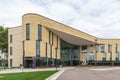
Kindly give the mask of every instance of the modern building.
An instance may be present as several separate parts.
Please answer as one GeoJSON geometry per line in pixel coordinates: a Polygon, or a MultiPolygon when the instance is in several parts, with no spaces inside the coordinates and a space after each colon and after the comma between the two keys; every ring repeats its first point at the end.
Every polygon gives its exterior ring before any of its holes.
{"type": "Polygon", "coordinates": [[[120,39],[104,39],[98,38],[83,32],[75,29],[68,26],[55,21],[45,17],[37,14],[30,13],[28,14],[23,15],[22,20],[22,26],[15,27],[13,28],[9,28],[8,37],[9,38],[8,45],[9,45],[8,50],[8,63],[9,67],[18,67],[21,63],[25,68],[32,67],[53,66],[60,65],[67,66],[71,66],[78,65],[87,60],[88,64],[92,64],[101,65],[103,64],[108,65],[112,64],[116,65],[120,63],[119,61],[120,57],[119,55],[120,49],[120,39]]]}

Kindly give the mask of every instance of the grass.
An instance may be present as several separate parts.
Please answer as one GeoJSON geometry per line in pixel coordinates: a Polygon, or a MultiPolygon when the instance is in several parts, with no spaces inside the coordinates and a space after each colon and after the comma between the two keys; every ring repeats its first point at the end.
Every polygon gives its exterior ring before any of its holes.
{"type": "Polygon", "coordinates": [[[40,71],[36,72],[26,72],[18,73],[4,74],[0,74],[0,80],[44,80],[48,77],[57,72],[58,71],[40,71]]]}

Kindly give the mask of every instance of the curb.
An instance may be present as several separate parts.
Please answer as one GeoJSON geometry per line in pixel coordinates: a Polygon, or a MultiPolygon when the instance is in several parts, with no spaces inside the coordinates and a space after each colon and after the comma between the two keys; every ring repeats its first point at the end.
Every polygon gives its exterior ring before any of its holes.
{"type": "Polygon", "coordinates": [[[46,79],[44,80],[57,80],[58,77],[65,71],[67,70],[61,70],[59,71],[46,79]]]}

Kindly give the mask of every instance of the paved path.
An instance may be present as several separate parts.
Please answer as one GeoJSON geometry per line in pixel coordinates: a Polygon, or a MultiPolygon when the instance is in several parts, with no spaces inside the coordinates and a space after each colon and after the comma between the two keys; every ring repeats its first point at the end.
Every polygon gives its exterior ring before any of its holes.
{"type": "MultiPolygon", "coordinates": [[[[92,70],[88,68],[84,68],[80,69],[82,68],[69,69],[64,72],[61,76],[59,76],[57,80],[120,80],[120,66],[119,68],[115,69],[117,68],[113,69],[115,68],[111,69],[113,68],[108,68],[111,70],[106,69],[108,70],[103,70],[102,71],[100,70],[100,72],[98,67],[97,70],[94,68],[92,68],[92,70]]],[[[103,68],[99,68],[101,69],[103,68]]]]}
{"type": "MultiPolygon", "coordinates": [[[[45,71],[56,70],[56,68],[38,68],[34,69],[28,68],[29,69],[24,68],[26,69],[10,69],[0,70],[0,74],[13,73],[28,72],[41,71],[45,71]]],[[[69,69],[73,69],[75,67],[64,67],[62,68],[57,68],[57,70],[64,70],[69,69]]]]}

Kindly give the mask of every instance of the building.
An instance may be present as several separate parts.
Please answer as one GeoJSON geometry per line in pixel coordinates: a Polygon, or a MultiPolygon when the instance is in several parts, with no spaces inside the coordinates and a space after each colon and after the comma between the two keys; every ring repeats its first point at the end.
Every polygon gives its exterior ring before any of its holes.
{"type": "Polygon", "coordinates": [[[65,66],[72,66],[81,64],[84,60],[87,60],[88,64],[104,65],[108,65],[112,64],[117,65],[119,64],[120,40],[120,39],[104,39],[98,38],[88,34],[75,29],[55,21],[47,18],[43,16],[36,14],[31,13],[23,15],[22,20],[22,26],[11,28],[7,31],[9,31],[8,36],[9,39],[8,44],[9,45],[8,52],[8,63],[9,67],[17,67],[21,64],[23,64],[25,68],[31,67],[50,66],[62,65],[65,66]]]}

